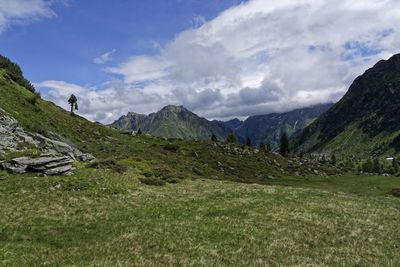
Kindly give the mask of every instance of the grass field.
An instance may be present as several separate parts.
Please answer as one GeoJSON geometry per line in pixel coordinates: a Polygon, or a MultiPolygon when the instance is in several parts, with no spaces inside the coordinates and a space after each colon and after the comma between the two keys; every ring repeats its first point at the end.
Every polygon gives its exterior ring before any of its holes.
{"type": "Polygon", "coordinates": [[[186,179],[177,184],[170,184],[160,187],[141,184],[137,178],[142,176],[134,167],[122,175],[106,170],[89,169],[80,165],[75,177],[39,177],[31,174],[14,176],[0,171],[0,264],[4,266],[62,266],[66,265],[87,266],[157,266],[164,265],[187,266],[391,266],[400,266],[400,199],[387,194],[392,187],[400,187],[400,177],[357,176],[353,177],[340,176],[336,177],[281,178],[273,181],[276,185],[262,185],[200,179],[186,179]]]}

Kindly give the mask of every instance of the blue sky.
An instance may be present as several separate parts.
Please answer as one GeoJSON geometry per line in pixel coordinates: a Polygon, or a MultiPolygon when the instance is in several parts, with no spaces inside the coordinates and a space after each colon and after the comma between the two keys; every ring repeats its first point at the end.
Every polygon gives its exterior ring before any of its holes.
{"type": "Polygon", "coordinates": [[[37,82],[48,79],[65,80],[74,83],[95,86],[107,81],[111,75],[100,70],[103,68],[93,63],[94,58],[108,51],[117,50],[113,55],[115,63],[128,57],[139,54],[152,54],[157,52],[156,44],[162,45],[171,40],[179,33],[189,28],[198,26],[199,20],[210,20],[226,9],[243,1],[241,0],[214,0],[210,1],[196,0],[135,0],[131,1],[123,0],[116,1],[110,0],[88,0],[82,1],[72,0],[65,3],[61,2],[55,4],[51,7],[56,12],[56,17],[49,19],[43,19],[37,22],[12,25],[0,36],[0,52],[19,63],[28,79],[37,82]]]}
{"type": "Polygon", "coordinates": [[[77,95],[80,108],[79,114],[91,120],[109,123],[130,111],[149,114],[169,104],[183,105],[205,118],[227,120],[235,117],[244,118],[251,115],[288,111],[297,108],[339,100],[345,93],[353,80],[378,61],[400,52],[400,1],[396,0],[279,0],[100,0],[0,0],[0,53],[20,64],[27,78],[32,81],[45,99],[52,101],[64,108],[68,108],[67,99],[72,92],[77,95]]]}

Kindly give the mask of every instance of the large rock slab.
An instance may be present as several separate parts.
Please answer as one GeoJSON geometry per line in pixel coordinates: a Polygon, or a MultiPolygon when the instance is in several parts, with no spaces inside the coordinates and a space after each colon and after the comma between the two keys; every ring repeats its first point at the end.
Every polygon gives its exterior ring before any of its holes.
{"type": "Polygon", "coordinates": [[[58,157],[44,156],[46,157],[33,158],[27,157],[23,157],[17,158],[4,162],[0,162],[0,167],[12,173],[19,174],[29,172],[41,172],[47,175],[54,175],[63,174],[69,172],[73,170],[73,165],[74,160],[66,156],[58,157]]]}
{"type": "Polygon", "coordinates": [[[48,169],[42,172],[47,175],[57,175],[66,173],[72,170],[73,168],[73,166],[69,164],[69,165],[62,166],[54,168],[48,169]]]}
{"type": "Polygon", "coordinates": [[[41,157],[37,158],[23,157],[12,159],[11,162],[14,162],[20,165],[24,165],[35,166],[45,165],[49,163],[57,162],[61,162],[67,160],[71,159],[70,158],[66,156],[61,156],[63,157],[41,157]]]}

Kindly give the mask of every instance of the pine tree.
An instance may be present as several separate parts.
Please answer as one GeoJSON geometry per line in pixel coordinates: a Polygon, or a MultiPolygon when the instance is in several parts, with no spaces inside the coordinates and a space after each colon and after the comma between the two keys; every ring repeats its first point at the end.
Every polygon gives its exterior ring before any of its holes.
{"type": "Polygon", "coordinates": [[[265,146],[264,142],[260,142],[259,147],[260,150],[265,150],[265,146]]]}
{"type": "Polygon", "coordinates": [[[368,173],[372,173],[374,168],[373,167],[373,161],[372,163],[371,159],[368,159],[367,161],[362,164],[362,169],[363,171],[368,173]]]}
{"type": "Polygon", "coordinates": [[[376,157],[373,162],[373,172],[376,173],[380,173],[381,171],[381,166],[379,161],[376,157]]]}
{"type": "Polygon", "coordinates": [[[267,142],[266,149],[269,153],[272,149],[270,144],[268,143],[267,142]]]}
{"type": "Polygon", "coordinates": [[[331,157],[331,163],[332,165],[336,165],[337,159],[336,161],[336,156],[333,154],[331,157]]]}
{"type": "Polygon", "coordinates": [[[251,147],[251,140],[248,136],[246,140],[246,145],[247,147],[251,147]]]}
{"type": "Polygon", "coordinates": [[[78,110],[77,97],[73,94],[72,94],[69,99],[68,102],[70,104],[71,108],[71,114],[74,114],[74,109],[77,110],[78,110]]]}
{"type": "Polygon", "coordinates": [[[237,139],[235,135],[232,133],[228,135],[227,140],[228,143],[237,143],[237,139]]]}
{"type": "Polygon", "coordinates": [[[392,166],[395,173],[399,172],[400,170],[400,164],[399,160],[400,162],[399,158],[394,158],[392,162],[392,166]]]}
{"type": "Polygon", "coordinates": [[[289,154],[289,141],[286,133],[284,132],[281,137],[280,142],[280,154],[285,157],[289,154]]]}
{"type": "Polygon", "coordinates": [[[217,136],[213,133],[212,132],[211,141],[216,142],[218,142],[218,140],[217,136]]]}

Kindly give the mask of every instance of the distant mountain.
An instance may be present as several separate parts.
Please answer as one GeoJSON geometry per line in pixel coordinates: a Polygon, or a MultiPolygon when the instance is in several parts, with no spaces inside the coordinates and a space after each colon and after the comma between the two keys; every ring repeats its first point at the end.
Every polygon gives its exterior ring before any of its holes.
{"type": "Polygon", "coordinates": [[[347,155],[369,156],[374,155],[391,154],[400,152],[400,54],[391,57],[389,60],[381,60],[372,68],[368,70],[362,75],[356,78],[343,98],[317,120],[304,130],[304,131],[297,139],[295,144],[300,151],[309,152],[326,152],[347,155]]]}
{"type": "Polygon", "coordinates": [[[277,148],[279,145],[279,139],[283,132],[286,132],[290,138],[291,138],[298,134],[321,114],[330,108],[334,104],[331,103],[327,104],[321,104],[310,107],[299,109],[284,113],[275,113],[264,115],[251,116],[243,122],[236,119],[225,123],[226,126],[232,129],[241,140],[251,139],[253,145],[258,145],[262,142],[266,144],[270,144],[272,148],[277,148]]]}
{"type": "Polygon", "coordinates": [[[229,133],[235,133],[240,142],[244,143],[248,136],[252,141],[253,145],[257,145],[261,142],[269,143],[273,147],[277,147],[281,133],[285,130],[290,137],[307,126],[323,112],[333,105],[331,104],[324,104],[280,114],[277,113],[265,115],[253,116],[244,121],[238,119],[234,119],[226,122],[220,121],[209,121],[196,115],[182,106],[167,106],[158,112],[146,115],[129,112],[108,126],[129,132],[136,131],[140,128],[144,132],[149,133],[155,136],[170,138],[178,138],[202,140],[209,140],[213,133],[221,140],[225,140],[229,133]]]}
{"type": "Polygon", "coordinates": [[[220,140],[224,140],[231,131],[227,126],[216,121],[209,121],[193,113],[182,106],[177,106],[169,105],[157,112],[147,115],[139,114],[131,112],[124,116],[123,116],[109,126],[125,131],[136,131],[140,128],[143,132],[150,133],[151,135],[169,138],[177,138],[203,140],[209,140],[214,133],[220,140]]]}

